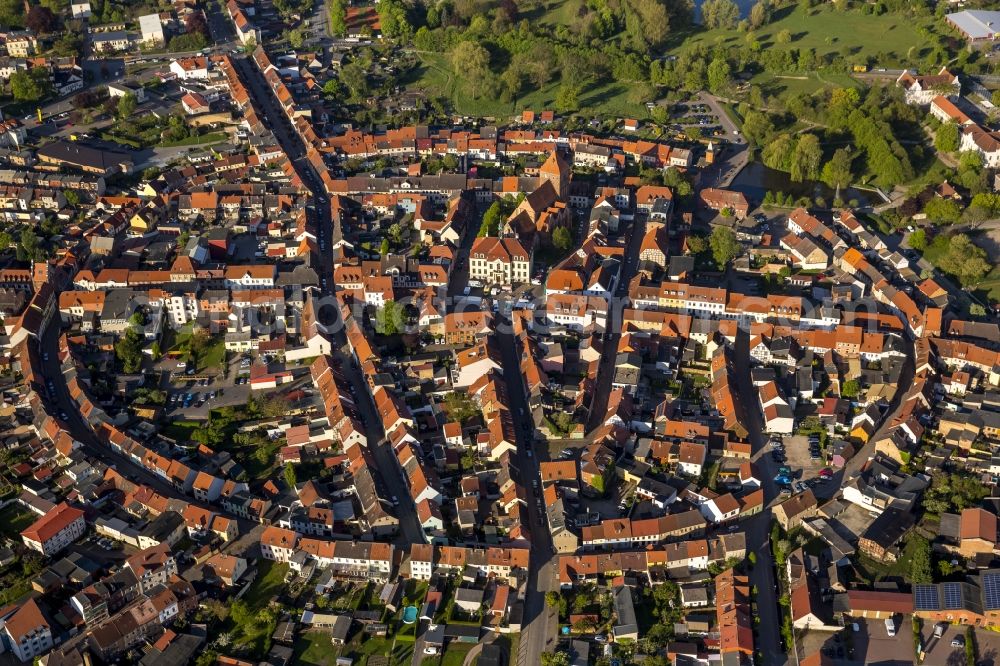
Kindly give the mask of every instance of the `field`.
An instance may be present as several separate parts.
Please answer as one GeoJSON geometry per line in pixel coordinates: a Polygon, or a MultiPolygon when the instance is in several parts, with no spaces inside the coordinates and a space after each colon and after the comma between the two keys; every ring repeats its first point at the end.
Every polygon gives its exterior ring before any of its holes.
{"type": "MultiPolygon", "coordinates": [[[[523,109],[541,110],[553,108],[559,84],[556,80],[541,88],[507,103],[495,98],[483,99],[471,99],[462,92],[453,74],[446,54],[420,52],[419,57],[421,62],[416,75],[417,79],[412,88],[425,90],[433,96],[442,96],[450,100],[458,114],[486,117],[505,117],[519,115],[523,109]]],[[[610,82],[589,88],[580,95],[580,115],[599,114],[621,117],[645,117],[647,112],[643,104],[629,101],[630,86],[625,83],[610,82]]]]}
{"type": "MultiPolygon", "coordinates": [[[[929,48],[919,29],[934,25],[933,19],[918,20],[892,13],[879,16],[853,11],[838,11],[828,4],[810,8],[803,3],[777,8],[771,22],[752,34],[764,50],[783,49],[813,49],[818,57],[836,53],[851,61],[868,62],[873,67],[892,68],[911,65],[929,48]],[[787,30],[792,40],[785,44],[778,44],[777,35],[787,30]]],[[[500,118],[514,116],[526,109],[541,110],[554,108],[559,81],[554,80],[542,88],[531,90],[517,99],[505,103],[496,98],[472,99],[465,94],[455,77],[447,53],[417,52],[420,61],[408,87],[449,99],[458,114],[500,118]]],[[[630,117],[647,118],[648,112],[632,84],[599,81],[581,94],[579,114],[585,116],[630,117]]],[[[802,92],[810,93],[825,87],[861,86],[860,82],[846,73],[810,73],[781,76],[761,72],[751,80],[769,94],[782,96],[802,92]]],[[[650,53],[651,57],[677,55],[697,45],[742,47],[746,42],[749,33],[726,29],[705,30],[697,27],[677,31],[663,53],[650,53]]],[[[559,26],[572,26],[585,0],[555,0],[541,3],[523,15],[532,24],[554,29],[559,26]]]]}

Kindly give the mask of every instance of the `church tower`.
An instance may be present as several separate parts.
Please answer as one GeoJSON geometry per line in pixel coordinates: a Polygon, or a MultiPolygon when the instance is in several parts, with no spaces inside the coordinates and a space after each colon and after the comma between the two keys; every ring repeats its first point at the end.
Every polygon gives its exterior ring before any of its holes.
{"type": "Polygon", "coordinates": [[[543,165],[539,168],[539,186],[547,181],[551,183],[559,200],[564,200],[568,197],[569,191],[569,184],[571,173],[571,167],[557,148],[550,155],[543,165]]]}

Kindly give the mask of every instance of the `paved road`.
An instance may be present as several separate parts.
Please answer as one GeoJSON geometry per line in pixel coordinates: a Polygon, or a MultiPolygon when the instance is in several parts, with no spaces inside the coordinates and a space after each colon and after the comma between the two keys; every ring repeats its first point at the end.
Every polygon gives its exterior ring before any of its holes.
{"type": "MultiPolygon", "coordinates": [[[[765,494],[765,509],[759,514],[742,522],[749,552],[756,552],[757,562],[750,573],[751,584],[757,588],[756,602],[756,612],[759,617],[757,647],[763,656],[763,663],[772,666],[786,663],[789,655],[780,647],[779,630],[781,619],[778,604],[776,572],[769,544],[771,520],[770,504],[777,495],[777,490],[772,480],[777,472],[769,456],[762,456],[757,459],[758,472],[761,476],[765,494]]],[[[743,397],[745,415],[744,422],[754,454],[762,450],[766,443],[761,413],[757,408],[754,398],[756,392],[750,380],[749,332],[740,328],[737,335],[733,361],[735,377],[739,394],[743,397]]]]}
{"type": "MultiPolygon", "coordinates": [[[[67,414],[65,425],[75,439],[81,443],[89,456],[113,468],[128,479],[146,485],[165,497],[183,500],[188,503],[224,515],[229,515],[218,506],[200,502],[182,493],[161,478],[135,463],[129,458],[115,451],[99,440],[91,426],[81,415],[78,407],[71,397],[58,358],[60,328],[58,319],[54,319],[47,328],[45,335],[39,342],[40,353],[49,355],[46,362],[42,356],[42,374],[47,379],[52,379],[54,391],[51,410],[54,414],[61,410],[67,414]]],[[[237,518],[241,534],[250,529],[254,523],[237,518]]]]}
{"type": "Polygon", "coordinates": [[[587,432],[592,432],[600,426],[606,411],[615,371],[615,360],[621,334],[622,311],[630,282],[637,273],[641,243],[646,231],[646,215],[637,213],[631,227],[626,233],[629,234],[621,269],[617,290],[612,301],[606,324],[606,332],[602,356],[595,381],[588,417],[587,432]]]}

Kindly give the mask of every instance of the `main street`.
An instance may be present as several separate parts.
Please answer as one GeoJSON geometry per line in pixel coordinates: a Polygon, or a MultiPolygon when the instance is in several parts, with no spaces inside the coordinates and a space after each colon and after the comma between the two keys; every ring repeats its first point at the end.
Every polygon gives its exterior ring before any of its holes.
{"type": "MultiPolygon", "coordinates": [[[[339,348],[335,357],[340,359],[344,374],[354,387],[355,403],[364,425],[376,467],[370,471],[380,482],[387,498],[396,495],[399,503],[393,509],[399,520],[401,533],[407,543],[425,543],[426,539],[417,517],[416,508],[408,492],[399,491],[392,493],[392,488],[406,488],[408,483],[396,458],[385,438],[382,422],[375,408],[368,384],[350,354],[346,352],[346,335],[340,326],[333,337],[339,348]]],[[[331,213],[321,179],[307,159],[305,148],[256,65],[251,59],[234,57],[233,61],[241,80],[250,89],[252,102],[288,157],[296,172],[313,194],[314,208],[312,213],[322,249],[333,236],[331,213]]],[[[332,283],[332,250],[324,250],[316,271],[332,283]]]]}
{"type": "Polygon", "coordinates": [[[523,351],[511,330],[510,321],[498,322],[497,336],[502,356],[505,381],[517,445],[517,452],[513,457],[518,473],[517,477],[526,491],[528,506],[522,509],[522,522],[529,530],[531,545],[528,578],[524,603],[521,638],[516,662],[517,666],[537,666],[541,660],[540,653],[553,650],[558,624],[557,610],[546,605],[545,592],[558,590],[558,561],[549,531],[541,487],[538,460],[534,450],[534,426],[531,419],[520,362],[523,351]]]}

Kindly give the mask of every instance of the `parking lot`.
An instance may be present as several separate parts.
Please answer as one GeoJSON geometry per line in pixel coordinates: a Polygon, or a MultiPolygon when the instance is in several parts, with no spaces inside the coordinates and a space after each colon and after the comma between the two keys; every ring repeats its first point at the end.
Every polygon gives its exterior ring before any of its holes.
{"type": "Polygon", "coordinates": [[[826,467],[822,458],[814,458],[811,449],[810,439],[806,436],[794,435],[782,438],[784,449],[783,457],[770,454],[775,464],[783,466],[791,471],[792,488],[794,492],[801,492],[808,486],[817,487],[827,483],[820,478],[821,471],[826,467]]]}
{"type": "MultiPolygon", "coordinates": [[[[965,653],[964,644],[966,627],[959,625],[942,625],[943,633],[940,637],[934,637],[934,625],[925,622],[922,632],[924,646],[926,654],[924,661],[924,665],[942,666],[955,663],[965,663],[965,653]],[[961,642],[961,646],[952,646],[953,641],[957,638],[961,642]]],[[[980,634],[988,634],[989,632],[981,631],[980,634]]]]}
{"type": "Polygon", "coordinates": [[[886,630],[884,620],[872,619],[866,621],[862,619],[857,620],[858,632],[851,631],[844,638],[853,650],[852,658],[838,663],[854,663],[877,664],[881,666],[896,666],[911,665],[915,662],[911,621],[909,616],[895,618],[897,629],[895,637],[888,637],[886,630]]]}

